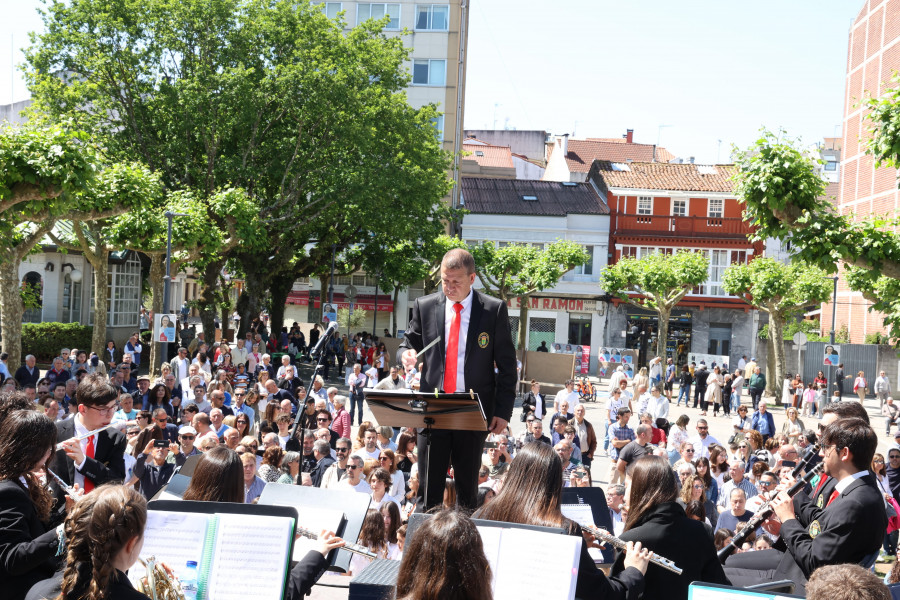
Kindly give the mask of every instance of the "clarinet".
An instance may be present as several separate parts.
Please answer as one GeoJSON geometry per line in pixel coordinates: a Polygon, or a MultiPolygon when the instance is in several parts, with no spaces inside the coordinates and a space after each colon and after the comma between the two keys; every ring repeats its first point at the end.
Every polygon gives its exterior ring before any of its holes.
{"type": "MultiPolygon", "coordinates": [[[[352,553],[356,553],[371,559],[377,558],[377,555],[364,546],[345,542],[344,546],[337,548],[339,550],[346,550],[352,553]]],[[[296,527],[296,533],[305,538],[317,540],[319,539],[319,535],[310,530],[300,527],[296,527]]]]}
{"type": "MultiPolygon", "coordinates": [[[[606,530],[585,525],[580,525],[581,528],[592,535],[597,539],[609,544],[616,548],[624,550],[627,546],[627,542],[615,536],[606,530]]],[[[658,565],[679,575],[682,573],[682,569],[678,567],[671,561],[651,552],[650,557],[650,563],[658,565]]]]}
{"type": "MultiPolygon", "coordinates": [[[[736,550],[742,546],[747,537],[759,527],[763,521],[769,518],[774,511],[771,505],[777,495],[777,492],[762,505],[751,519],[747,521],[744,527],[740,531],[736,533],[731,542],[720,550],[717,554],[720,562],[724,564],[727,558],[736,550]]],[[[820,462],[808,472],[800,479],[795,482],[787,491],[788,496],[793,497],[803,489],[824,467],[824,463],[820,462]]]]}

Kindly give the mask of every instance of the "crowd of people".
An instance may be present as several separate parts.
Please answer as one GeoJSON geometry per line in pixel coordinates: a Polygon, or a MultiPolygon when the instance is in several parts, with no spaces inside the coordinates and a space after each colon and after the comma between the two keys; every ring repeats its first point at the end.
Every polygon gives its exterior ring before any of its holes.
{"type": "MultiPolygon", "coordinates": [[[[14,598],[24,598],[31,588],[66,599],[133,597],[124,572],[139,554],[147,503],[190,457],[199,456],[184,500],[255,503],[268,483],[288,483],[367,494],[370,507],[357,542],[380,558],[393,559],[424,574],[435,567],[419,540],[406,546],[406,523],[413,512],[423,510],[418,432],[367,421],[362,415],[365,391],[417,389],[422,365],[395,365],[372,335],[334,337],[332,357],[340,370],[348,364],[347,396],[318,374],[308,391],[299,378],[299,363],[307,359],[310,345],[292,329],[281,341],[290,351],[275,366],[269,353],[259,354],[258,331],[235,344],[207,344],[199,334],[153,377],[138,374],[140,346],[135,336],[117,362],[64,349],[42,376],[31,356],[3,385],[0,395],[0,569],[14,598]],[[89,533],[114,512],[118,521],[100,537],[89,533]]],[[[795,575],[803,586],[818,568],[841,560],[871,566],[881,545],[883,556],[896,555],[900,480],[900,435],[886,457],[869,451],[869,416],[860,403],[813,400],[801,415],[808,386],[791,377],[792,396],[781,427],[777,427],[767,401],[754,395],[762,377],[754,360],[731,373],[717,365],[684,365],[680,370],[670,361],[638,370],[633,379],[613,374],[602,422],[592,424],[571,379],[549,398],[535,380],[520,404],[524,431],[514,436],[508,425],[489,435],[482,450],[474,518],[563,528],[586,539],[577,577],[578,597],[686,597],[689,582],[736,583],[744,570],[758,575],[760,565],[739,556],[781,551],[791,556],[795,575]],[[813,481],[804,505],[795,505],[796,517],[786,515],[783,507],[754,529],[724,566],[716,554],[801,471],[825,460],[832,481],[848,475],[872,484],[886,516],[874,518],[857,543],[825,546],[828,508],[838,492],[825,476],[813,481]],[[609,578],[597,569],[586,548],[598,543],[560,512],[562,488],[591,486],[604,477],[612,532],[630,545],[618,556],[609,578]],[[732,421],[730,438],[722,442],[711,435],[708,421],[721,412],[732,421]],[[677,560],[682,576],[649,565],[650,552],[677,560]],[[670,421],[682,398],[702,408],[695,424],[685,413],[670,421]],[[832,463],[829,447],[848,450],[847,463],[832,463]],[[610,458],[607,473],[591,472],[600,455],[610,458]],[[816,429],[806,426],[801,418],[821,418],[816,429]],[[750,391],[750,405],[741,402],[745,383],[750,391]],[[792,518],[803,521],[799,531],[785,523],[792,518]]],[[[437,514],[423,531],[445,541],[450,556],[458,549],[459,572],[483,571],[478,553],[467,557],[458,543],[472,533],[472,523],[460,511],[453,467],[444,479],[437,514]]],[[[301,594],[313,584],[330,552],[344,543],[331,532],[323,532],[321,550],[296,567],[290,594],[301,594]]],[[[398,597],[416,598],[420,580],[406,573],[398,583],[398,597]]],[[[883,402],[887,433],[900,416],[888,395],[883,402]]],[[[355,553],[348,571],[355,576],[372,560],[355,553]]],[[[484,597],[484,577],[471,577],[471,597],[484,597]]]]}

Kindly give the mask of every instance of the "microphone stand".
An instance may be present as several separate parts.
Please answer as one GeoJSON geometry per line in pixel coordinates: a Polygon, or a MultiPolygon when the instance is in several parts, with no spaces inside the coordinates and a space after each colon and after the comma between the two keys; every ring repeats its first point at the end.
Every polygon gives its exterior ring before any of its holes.
{"type": "MultiPolygon", "coordinates": [[[[337,327],[331,330],[327,329],[324,334],[325,338],[323,341],[317,357],[316,365],[313,370],[309,385],[307,389],[307,399],[312,392],[313,386],[315,379],[323,365],[323,360],[325,356],[327,347],[331,337],[337,330],[337,327]]],[[[294,438],[302,415],[305,414],[305,409],[306,403],[304,402],[302,406],[298,406],[297,413],[291,429],[290,437],[294,438]]],[[[300,463],[302,472],[303,459],[304,457],[303,446],[305,442],[305,432],[307,428],[304,426],[301,430],[301,438],[300,436],[301,447],[300,451],[301,457],[300,463]]]]}

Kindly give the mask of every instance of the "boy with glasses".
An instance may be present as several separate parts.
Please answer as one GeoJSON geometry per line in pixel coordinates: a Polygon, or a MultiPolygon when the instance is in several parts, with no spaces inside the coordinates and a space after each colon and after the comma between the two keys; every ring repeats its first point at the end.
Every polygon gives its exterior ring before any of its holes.
{"type": "MultiPolygon", "coordinates": [[[[77,484],[88,493],[97,486],[111,480],[125,480],[124,455],[127,443],[125,435],[113,428],[108,428],[88,436],[90,432],[110,424],[117,409],[119,392],[104,376],[93,374],[85,377],[77,389],[78,411],[74,418],[57,422],[57,439],[62,441],[62,448],[57,451],[49,467],[69,485],[77,484]],[[69,476],[74,471],[74,477],[69,476]]],[[[65,496],[56,484],[52,484],[58,507],[65,507],[65,496]]]]}

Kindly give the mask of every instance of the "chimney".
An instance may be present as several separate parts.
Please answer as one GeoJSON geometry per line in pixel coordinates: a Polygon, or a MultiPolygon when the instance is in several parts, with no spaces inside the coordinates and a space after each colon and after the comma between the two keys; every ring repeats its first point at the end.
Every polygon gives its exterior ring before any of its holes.
{"type": "Polygon", "coordinates": [[[626,137],[626,143],[630,144],[633,143],[633,129],[627,129],[625,139],[626,137]]]}
{"type": "Polygon", "coordinates": [[[565,158],[568,152],[567,145],[569,134],[564,134],[557,137],[557,142],[559,147],[562,152],[562,156],[565,158]]]}
{"type": "Polygon", "coordinates": [[[693,156],[689,157],[689,162],[690,164],[694,164],[695,162],[695,158],[696,157],[693,156]]]}

